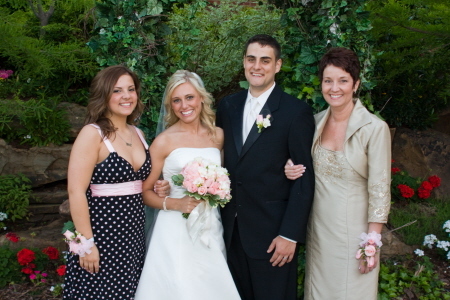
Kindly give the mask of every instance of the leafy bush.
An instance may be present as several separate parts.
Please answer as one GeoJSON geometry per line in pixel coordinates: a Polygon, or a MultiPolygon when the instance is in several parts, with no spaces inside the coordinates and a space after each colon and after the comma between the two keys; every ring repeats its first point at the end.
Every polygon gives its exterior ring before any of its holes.
{"type": "Polygon", "coordinates": [[[16,256],[17,251],[13,250],[6,246],[2,246],[0,249],[0,289],[12,282],[17,282],[21,279],[20,266],[17,261],[16,256]]]}
{"type": "Polygon", "coordinates": [[[13,221],[17,219],[21,219],[27,215],[28,213],[29,200],[31,196],[31,182],[28,178],[21,174],[16,175],[0,175],[0,212],[6,213],[9,219],[13,221]]]}
{"type": "Polygon", "coordinates": [[[273,1],[285,10],[282,20],[282,26],[286,28],[283,67],[278,77],[286,92],[309,103],[317,111],[321,111],[326,107],[326,103],[322,96],[318,76],[318,62],[330,47],[346,47],[355,51],[360,59],[362,67],[361,78],[360,98],[369,110],[374,111],[371,102],[371,96],[370,91],[375,84],[372,78],[374,65],[376,58],[373,52],[373,41],[368,33],[372,27],[371,23],[368,19],[369,12],[364,8],[367,1],[362,0],[354,1],[337,0],[317,1],[291,0],[273,1]]]}
{"type": "Polygon", "coordinates": [[[375,106],[382,111],[388,122],[394,126],[405,126],[414,129],[422,129],[432,126],[437,117],[438,112],[449,105],[449,98],[450,76],[448,72],[450,65],[447,55],[450,48],[450,7],[447,2],[441,0],[423,1],[402,0],[396,1],[384,0],[369,2],[370,18],[374,27],[372,33],[377,41],[377,49],[381,54],[378,61],[376,72],[378,85],[374,92],[375,106]]]}
{"type": "Polygon", "coordinates": [[[128,1],[110,0],[100,2],[96,2],[96,10],[97,20],[94,33],[88,44],[95,57],[97,62],[102,68],[113,65],[124,64],[135,72],[141,80],[142,86],[141,99],[151,108],[141,117],[141,124],[147,138],[153,138],[157,123],[153,121],[158,119],[160,101],[164,89],[166,72],[165,61],[162,50],[164,36],[169,33],[169,29],[161,22],[163,5],[161,1],[155,0],[132,0],[128,1]]]}
{"type": "Polygon", "coordinates": [[[268,34],[274,36],[282,45],[284,41],[284,32],[279,21],[283,10],[262,2],[254,6],[242,5],[248,1],[242,0],[237,1],[229,0],[220,1],[220,5],[210,5],[208,1],[195,1],[190,4],[180,5],[175,5],[173,11],[170,15],[167,24],[172,29],[172,34],[168,36],[166,49],[171,73],[179,69],[185,69],[198,73],[202,78],[208,91],[217,96],[223,96],[231,93],[238,88],[239,79],[244,78],[242,64],[243,55],[242,51],[247,39],[256,34],[268,34]]]}
{"type": "Polygon", "coordinates": [[[380,264],[378,299],[382,300],[395,299],[402,299],[397,297],[404,296],[407,290],[410,294],[414,294],[415,299],[428,300],[439,300],[450,299],[450,293],[445,291],[443,282],[439,279],[438,275],[434,272],[433,267],[428,258],[424,257],[418,261],[417,266],[408,266],[406,260],[399,258],[398,261],[390,260],[380,264]]]}
{"type": "Polygon", "coordinates": [[[423,237],[429,234],[434,233],[440,240],[444,240],[446,237],[442,232],[442,224],[450,217],[450,205],[448,205],[450,199],[435,199],[431,198],[424,202],[419,203],[415,202],[411,202],[407,205],[399,203],[394,203],[392,206],[389,217],[389,223],[394,229],[413,221],[418,220],[413,224],[396,231],[402,241],[409,245],[421,245],[423,242],[423,237]]]}
{"type": "Polygon", "coordinates": [[[23,101],[18,99],[4,100],[0,100],[0,138],[6,139],[7,141],[18,140],[23,144],[27,144],[33,146],[45,146],[51,144],[60,145],[67,141],[70,127],[66,117],[66,111],[57,108],[58,101],[54,99],[41,98],[43,99],[31,99],[27,101],[23,101]]]}
{"type": "Polygon", "coordinates": [[[85,44],[87,40],[84,35],[85,29],[89,30],[89,15],[81,22],[80,15],[84,16],[89,10],[89,5],[93,6],[93,1],[83,0],[76,3],[84,3],[83,7],[71,7],[68,3],[74,1],[57,1],[55,11],[47,26],[48,34],[40,37],[39,32],[41,28],[38,19],[29,11],[28,2],[24,1],[25,7],[16,8],[0,2],[0,16],[2,20],[0,27],[2,34],[2,42],[0,46],[0,63],[5,66],[1,66],[15,70],[14,81],[11,82],[9,91],[20,97],[32,97],[44,91],[47,95],[60,95],[74,101],[72,95],[79,87],[86,86],[97,70],[94,59],[85,44]]]}

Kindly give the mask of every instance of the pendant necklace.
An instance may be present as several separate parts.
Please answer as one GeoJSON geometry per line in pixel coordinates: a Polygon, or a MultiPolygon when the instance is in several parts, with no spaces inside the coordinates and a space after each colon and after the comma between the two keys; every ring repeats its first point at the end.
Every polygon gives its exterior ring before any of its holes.
{"type": "Polygon", "coordinates": [[[131,131],[130,130],[131,135],[130,133],[130,143],[128,143],[125,139],[124,140],[118,132],[116,132],[119,137],[125,142],[126,146],[132,147],[132,136],[133,136],[131,131]]]}

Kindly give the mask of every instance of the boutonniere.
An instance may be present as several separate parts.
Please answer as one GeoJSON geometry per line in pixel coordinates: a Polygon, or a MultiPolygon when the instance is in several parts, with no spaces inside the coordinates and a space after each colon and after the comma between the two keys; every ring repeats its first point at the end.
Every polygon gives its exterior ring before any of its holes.
{"type": "Polygon", "coordinates": [[[261,133],[262,130],[272,125],[270,121],[271,116],[269,113],[264,119],[262,114],[260,114],[257,116],[256,123],[258,129],[258,133],[261,133]]]}

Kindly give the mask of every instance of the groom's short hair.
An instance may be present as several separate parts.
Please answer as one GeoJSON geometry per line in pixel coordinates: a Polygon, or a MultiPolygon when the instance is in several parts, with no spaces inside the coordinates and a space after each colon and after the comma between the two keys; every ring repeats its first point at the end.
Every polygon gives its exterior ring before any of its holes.
{"type": "Polygon", "coordinates": [[[263,47],[268,46],[274,49],[275,59],[277,60],[281,58],[281,47],[280,45],[275,38],[266,34],[259,34],[252,37],[248,40],[246,44],[243,52],[243,56],[245,57],[249,45],[255,43],[257,43],[263,47]]]}

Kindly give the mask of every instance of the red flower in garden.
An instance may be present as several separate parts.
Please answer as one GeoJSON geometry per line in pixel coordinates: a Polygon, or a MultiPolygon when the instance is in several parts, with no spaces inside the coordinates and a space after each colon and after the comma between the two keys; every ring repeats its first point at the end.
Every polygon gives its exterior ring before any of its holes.
{"type": "Polygon", "coordinates": [[[60,265],[56,270],[57,274],[61,276],[64,276],[66,272],[66,266],[64,265],[60,265]]]}
{"type": "Polygon", "coordinates": [[[33,269],[29,267],[25,267],[27,268],[22,268],[21,272],[27,274],[31,274],[33,273],[33,269]]]}
{"type": "Polygon", "coordinates": [[[400,184],[396,187],[400,190],[401,194],[401,196],[405,198],[411,198],[414,194],[414,190],[410,187],[406,185],[402,184],[400,184]]]}
{"type": "Polygon", "coordinates": [[[428,180],[431,184],[433,188],[439,187],[441,183],[441,179],[437,176],[435,175],[428,177],[428,180]]]}
{"type": "Polygon", "coordinates": [[[58,249],[50,246],[46,248],[41,251],[49,257],[49,259],[58,259],[59,257],[59,253],[58,249]]]}
{"type": "Polygon", "coordinates": [[[17,242],[18,242],[20,238],[14,233],[13,232],[9,232],[6,234],[6,238],[12,242],[16,243],[17,242]]]}
{"type": "Polygon", "coordinates": [[[395,174],[401,171],[399,168],[393,167],[391,170],[392,173],[395,174]]]}
{"type": "Polygon", "coordinates": [[[431,183],[427,181],[423,181],[420,187],[420,188],[430,191],[434,188],[433,187],[431,183]]]}
{"type": "Polygon", "coordinates": [[[17,253],[17,255],[18,261],[20,265],[26,265],[32,262],[35,258],[35,253],[31,250],[25,248],[21,250],[17,253]]]}
{"type": "Polygon", "coordinates": [[[418,197],[422,199],[427,199],[429,198],[431,194],[431,190],[425,188],[421,186],[421,187],[418,188],[418,197]]]}

